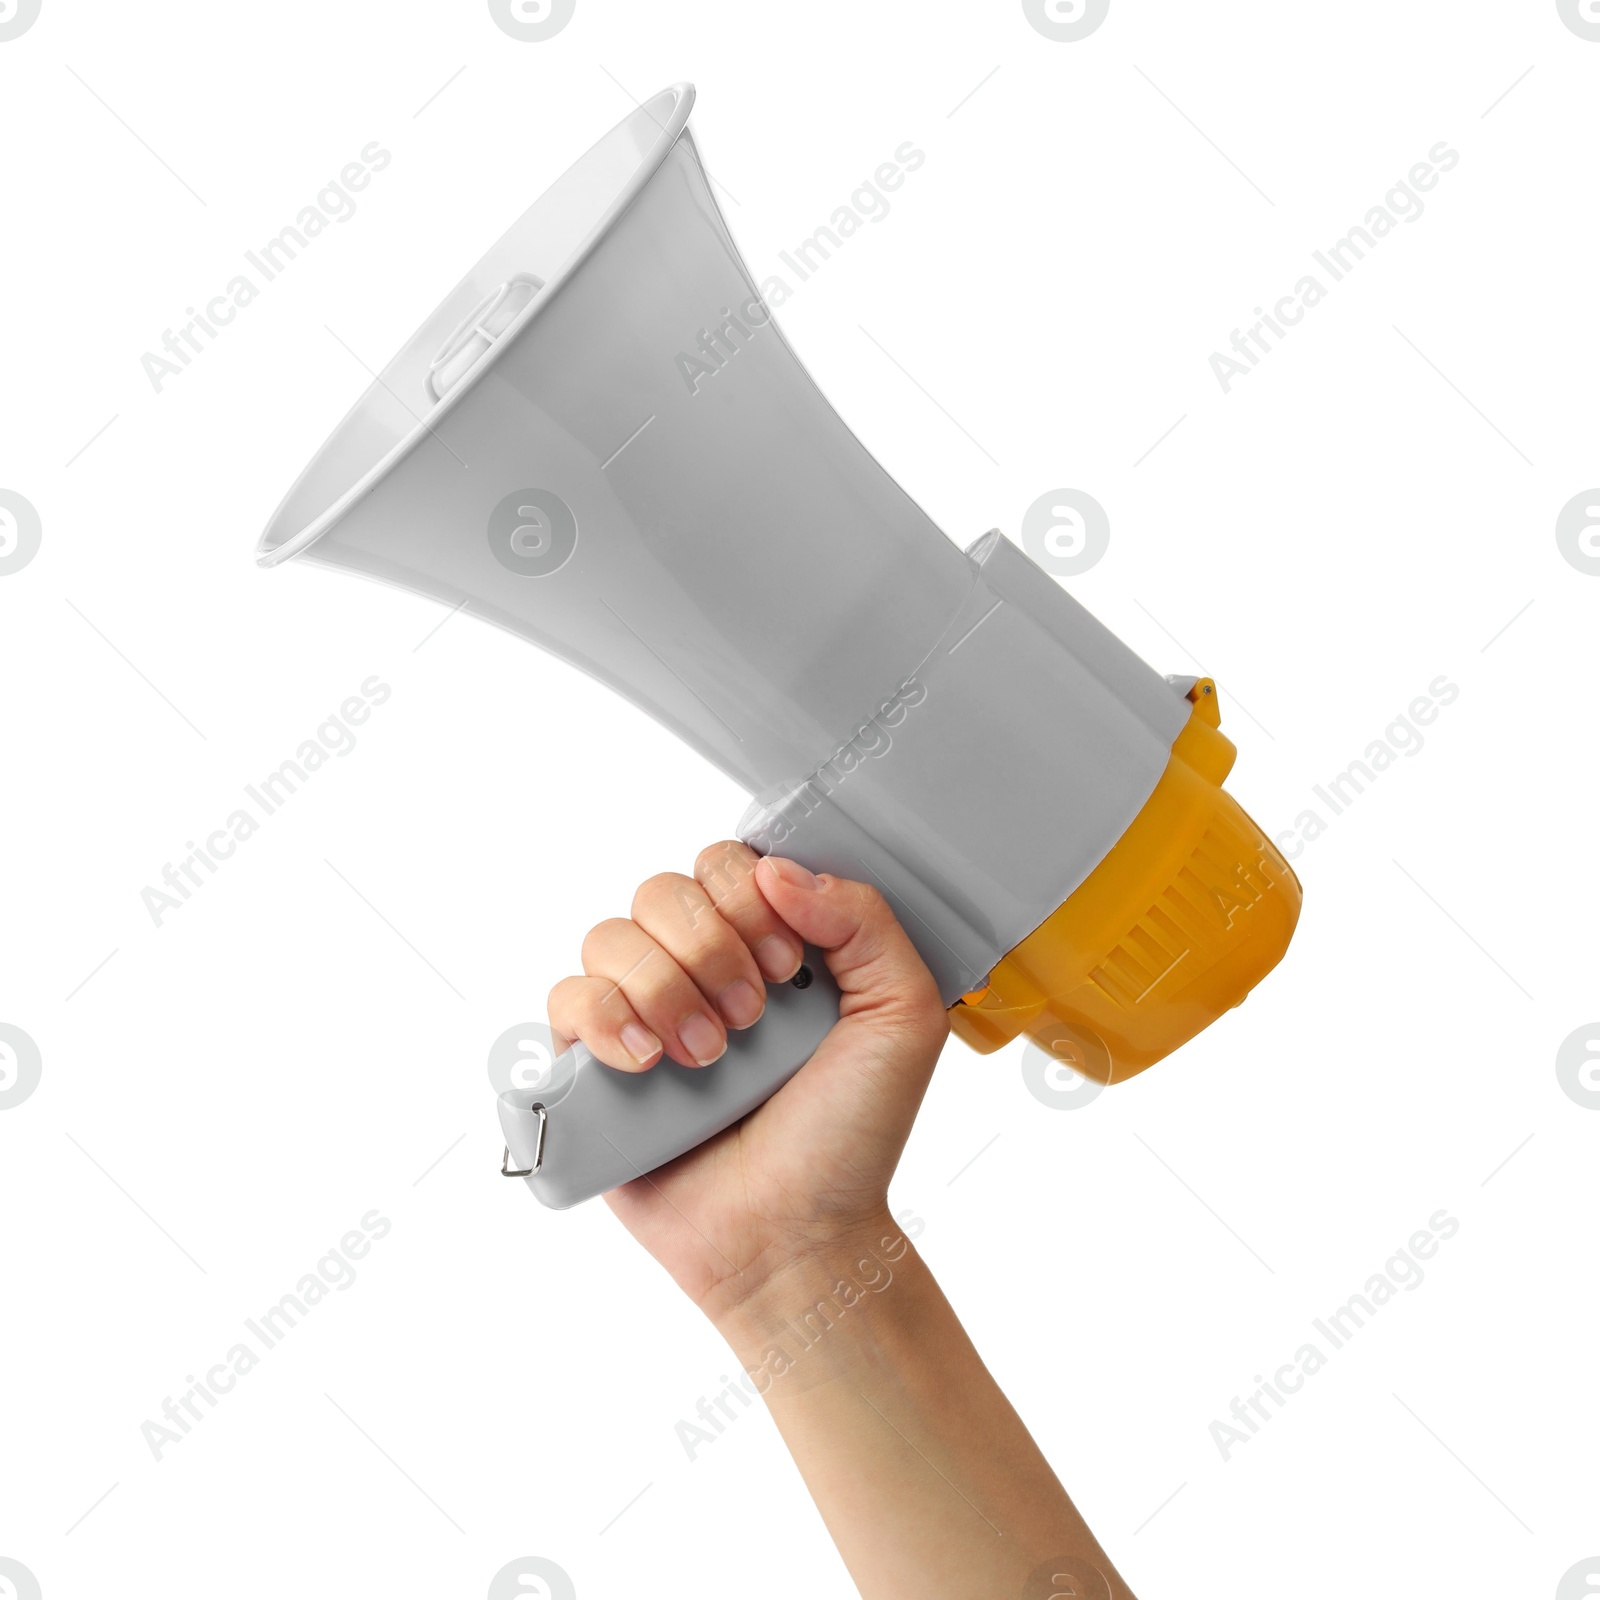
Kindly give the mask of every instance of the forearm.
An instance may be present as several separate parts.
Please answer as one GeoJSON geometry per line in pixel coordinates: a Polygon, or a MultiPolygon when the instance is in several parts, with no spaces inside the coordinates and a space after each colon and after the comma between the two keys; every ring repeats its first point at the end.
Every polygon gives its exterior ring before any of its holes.
{"type": "Polygon", "coordinates": [[[885,1213],[881,1224],[784,1267],[736,1305],[708,1310],[760,1390],[864,1600],[992,1600],[996,1596],[1031,1600],[1043,1565],[1060,1577],[1038,1588],[1040,1600],[1054,1593],[1096,1600],[1132,1598],[976,1351],[924,1262],[885,1213]]]}

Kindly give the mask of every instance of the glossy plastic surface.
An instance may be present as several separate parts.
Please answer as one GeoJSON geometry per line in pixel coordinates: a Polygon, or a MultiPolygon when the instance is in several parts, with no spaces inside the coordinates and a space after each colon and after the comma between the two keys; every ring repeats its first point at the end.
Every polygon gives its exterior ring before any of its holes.
{"type": "Polygon", "coordinates": [[[1221,733],[1217,691],[1211,679],[1198,679],[1187,693],[1194,709],[1175,742],[1168,768],[1130,827],[1072,896],[996,964],[984,988],[964,996],[949,1010],[953,1029],[964,1042],[987,1054],[1023,1034],[1086,1076],[1106,1083],[1126,1080],[1166,1056],[1245,998],[1284,955],[1300,916],[1302,888],[1285,859],[1222,785],[1235,759],[1234,745],[1221,733]]]}
{"type": "Polygon", "coordinates": [[[818,952],[807,950],[805,968],[812,980],[803,990],[791,984],[769,985],[767,1010],[755,1027],[730,1034],[728,1052],[708,1068],[685,1068],[667,1059],[641,1075],[619,1072],[597,1062],[581,1044],[555,1063],[551,1087],[534,1092],[516,1090],[501,1094],[497,1111],[514,1170],[533,1166],[538,1145],[535,1103],[547,1107],[540,1171],[522,1180],[542,1204],[560,1210],[648,1173],[734,1123],[781,1088],[809,1058],[838,1018],[839,993],[818,952]]]}
{"type": "MultiPolygon", "coordinates": [[[[951,1002],[1057,910],[1123,835],[1163,774],[1189,707],[1176,692],[997,532],[962,550],[928,519],[846,427],[789,347],[732,241],[686,127],[693,89],[681,84],[644,104],[570,169],[489,251],[385,369],[287,496],[259,545],[266,566],[294,555],[422,592],[538,643],[611,687],[740,784],[753,799],[739,831],[754,844],[881,887],[951,1002]]],[[[598,1140],[612,1114],[647,1121],[650,1094],[675,1107],[664,1160],[750,1106],[748,1084],[732,1071],[702,1081],[691,1101],[667,1068],[600,1089],[619,1075],[589,1060],[581,1070],[598,1140]]],[[[743,1047],[773,1084],[800,1065],[754,1037],[775,1026],[766,1019],[743,1047]]]]}
{"type": "Polygon", "coordinates": [[[654,717],[742,786],[755,802],[741,830],[758,843],[883,887],[951,1000],[1055,909],[1118,839],[1158,780],[1187,708],[1158,676],[997,533],[962,551],[930,521],[844,425],[788,346],[735,247],[681,119],[689,93],[669,90],[612,132],[519,221],[390,364],[286,501],[262,542],[264,561],[302,547],[307,558],[403,585],[507,628],[572,662],[654,717]],[[520,273],[545,284],[475,366],[432,403],[428,373],[467,315],[520,273]],[[318,509],[364,454],[387,444],[384,470],[328,513],[318,509]]]}

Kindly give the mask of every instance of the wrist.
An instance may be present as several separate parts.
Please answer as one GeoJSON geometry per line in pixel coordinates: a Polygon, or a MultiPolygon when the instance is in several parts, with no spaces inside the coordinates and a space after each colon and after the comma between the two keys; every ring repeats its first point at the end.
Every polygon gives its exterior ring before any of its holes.
{"type": "Polygon", "coordinates": [[[721,1283],[700,1308],[748,1367],[796,1344],[810,1345],[824,1331],[863,1310],[918,1261],[910,1242],[885,1205],[862,1217],[768,1252],[759,1265],[721,1283]]]}

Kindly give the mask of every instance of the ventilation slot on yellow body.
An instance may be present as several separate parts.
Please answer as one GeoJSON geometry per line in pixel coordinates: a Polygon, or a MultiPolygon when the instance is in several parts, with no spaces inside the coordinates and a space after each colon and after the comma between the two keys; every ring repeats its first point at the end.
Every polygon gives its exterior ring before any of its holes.
{"type": "Polygon", "coordinates": [[[1083,1073],[1109,1083],[1130,1077],[1174,1050],[1242,999],[1283,956],[1299,916],[1302,887],[1284,858],[1221,785],[1232,766],[1236,749],[1221,732],[1215,684],[1201,678],[1189,693],[1194,710],[1174,743],[1170,763],[1138,815],[1097,868],[1057,911],[997,964],[986,987],[963,997],[949,1010],[954,1032],[977,1051],[993,1052],[1023,1033],[1083,1073]]]}

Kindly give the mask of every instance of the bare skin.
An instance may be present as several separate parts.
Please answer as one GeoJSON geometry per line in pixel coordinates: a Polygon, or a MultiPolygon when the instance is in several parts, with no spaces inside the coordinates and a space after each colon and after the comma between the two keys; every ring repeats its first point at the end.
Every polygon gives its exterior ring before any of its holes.
{"type": "Polygon", "coordinates": [[[926,1266],[890,1216],[887,1190],[948,1031],[934,980],[875,889],[723,842],[701,852],[693,877],[663,873],[640,886],[630,916],[597,924],[583,943],[584,975],[564,979],[550,994],[551,1027],[620,1071],[647,1071],[665,1056],[692,1067],[720,1056],[729,1030],[753,1025],[765,1003],[765,982],[784,982],[799,968],[803,941],[822,951],[842,994],[841,1018],[800,1073],[746,1119],[678,1160],[607,1195],[612,1210],[724,1335],[767,1405],[864,1600],[1134,1600],[973,1347],[926,1266]]]}

